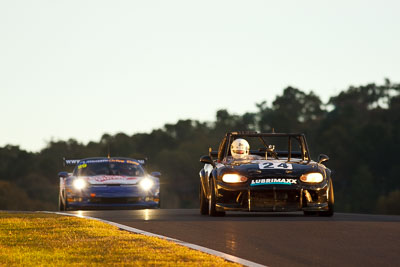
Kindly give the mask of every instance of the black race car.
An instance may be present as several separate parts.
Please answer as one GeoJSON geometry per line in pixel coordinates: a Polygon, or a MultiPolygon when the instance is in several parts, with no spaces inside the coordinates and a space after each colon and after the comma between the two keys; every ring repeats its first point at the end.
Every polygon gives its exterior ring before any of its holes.
{"type": "Polygon", "coordinates": [[[334,212],[334,194],[331,174],[331,170],[321,163],[329,159],[327,155],[321,154],[317,163],[310,158],[310,154],[304,134],[270,133],[244,132],[229,132],[221,141],[218,151],[209,150],[209,155],[201,156],[200,161],[205,164],[200,173],[200,186],[199,190],[200,202],[200,211],[202,215],[221,216],[225,215],[225,211],[277,211],[281,212],[292,211],[303,211],[305,215],[333,216],[334,212]],[[258,149],[250,150],[249,147],[258,149]]]}

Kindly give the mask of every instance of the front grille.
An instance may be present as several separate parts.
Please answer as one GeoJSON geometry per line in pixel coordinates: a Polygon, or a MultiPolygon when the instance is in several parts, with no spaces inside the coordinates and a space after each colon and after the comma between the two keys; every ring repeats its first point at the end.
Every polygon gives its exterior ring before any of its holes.
{"type": "Polygon", "coordinates": [[[249,210],[252,211],[260,210],[271,211],[290,211],[297,210],[301,208],[300,197],[300,191],[293,189],[290,190],[286,189],[285,190],[272,188],[267,190],[251,190],[249,193],[249,210]]]}
{"type": "Polygon", "coordinates": [[[138,197],[120,198],[108,198],[94,197],[89,199],[91,203],[106,204],[125,204],[136,203],[140,201],[140,198],[138,197]]]}

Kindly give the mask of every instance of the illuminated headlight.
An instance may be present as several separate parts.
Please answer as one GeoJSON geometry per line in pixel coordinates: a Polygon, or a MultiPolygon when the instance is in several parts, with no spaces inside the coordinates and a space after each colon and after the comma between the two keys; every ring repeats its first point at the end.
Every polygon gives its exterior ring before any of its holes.
{"type": "Polygon", "coordinates": [[[245,182],[247,181],[247,177],[236,174],[224,174],[222,178],[223,181],[227,183],[240,183],[245,182]]]}
{"type": "Polygon", "coordinates": [[[80,190],[86,187],[87,185],[85,180],[80,178],[76,179],[73,182],[74,189],[75,188],[77,189],[80,190]]]}
{"type": "Polygon", "coordinates": [[[141,180],[139,184],[140,184],[141,188],[146,191],[150,189],[154,184],[154,183],[151,179],[147,178],[145,178],[141,180]]]}
{"type": "Polygon", "coordinates": [[[303,174],[300,178],[301,181],[307,183],[319,183],[323,181],[323,175],[320,173],[314,172],[316,173],[313,173],[303,174]]]}

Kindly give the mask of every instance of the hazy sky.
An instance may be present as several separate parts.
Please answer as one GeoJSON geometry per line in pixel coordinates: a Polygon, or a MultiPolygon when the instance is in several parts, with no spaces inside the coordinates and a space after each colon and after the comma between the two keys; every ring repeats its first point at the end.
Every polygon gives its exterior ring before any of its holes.
{"type": "Polygon", "coordinates": [[[352,85],[358,86],[372,82],[382,83],[385,77],[400,83],[400,1],[325,1],[321,0],[305,1],[190,1],[186,0],[178,1],[110,1],[53,1],[22,1],[0,0],[0,145],[13,144],[29,150],[38,151],[46,145],[46,141],[73,138],[83,142],[91,140],[98,141],[102,134],[124,132],[129,135],[139,132],[148,132],[165,124],[188,118],[206,121],[214,120],[216,110],[226,108],[229,112],[238,114],[256,110],[255,104],[265,100],[269,103],[287,86],[291,85],[307,92],[313,89],[324,101],[352,85]]]}

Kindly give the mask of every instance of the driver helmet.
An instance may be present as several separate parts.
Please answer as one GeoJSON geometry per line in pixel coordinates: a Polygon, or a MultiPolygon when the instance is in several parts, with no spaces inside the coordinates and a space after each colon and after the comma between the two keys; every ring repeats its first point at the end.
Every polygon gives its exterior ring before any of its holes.
{"type": "Polygon", "coordinates": [[[249,151],[250,147],[248,142],[244,139],[239,138],[239,139],[234,140],[231,145],[231,153],[233,158],[236,159],[241,159],[245,158],[249,155],[249,151]]]}

